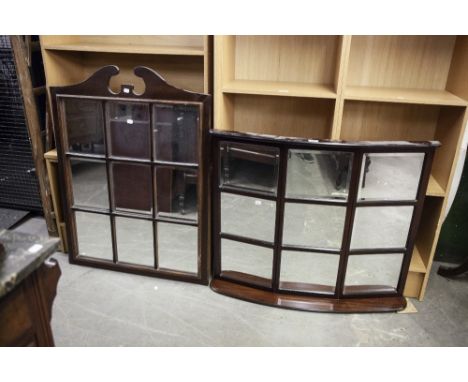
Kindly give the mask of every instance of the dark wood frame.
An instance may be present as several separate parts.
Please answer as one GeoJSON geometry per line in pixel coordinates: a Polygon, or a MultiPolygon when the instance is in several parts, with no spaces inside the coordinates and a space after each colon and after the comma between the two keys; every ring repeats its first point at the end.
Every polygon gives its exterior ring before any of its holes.
{"type": "Polygon", "coordinates": [[[222,131],[211,131],[213,167],[212,198],[213,202],[212,217],[213,279],[210,287],[215,291],[233,297],[253,302],[279,307],[310,311],[345,312],[386,312],[404,309],[407,304],[403,294],[423,205],[435,148],[441,144],[437,142],[354,142],[297,139],[222,131]],[[289,198],[285,196],[288,149],[312,149],[326,151],[353,152],[353,158],[348,196],[347,200],[324,199],[307,199],[289,198]],[[369,153],[402,153],[419,152],[425,155],[415,200],[357,200],[363,156],[369,153]],[[253,144],[278,148],[280,153],[278,182],[276,196],[269,193],[223,186],[220,181],[220,143],[253,144]],[[341,248],[337,250],[303,246],[282,246],[284,207],[286,202],[344,206],[346,210],[341,248]],[[350,249],[355,211],[357,207],[370,207],[373,206],[414,206],[408,237],[404,248],[388,248],[350,249]],[[276,202],[275,232],[273,243],[221,232],[221,192],[225,192],[271,200],[276,202]],[[340,256],[336,284],[333,289],[318,285],[295,283],[280,283],[281,249],[324,253],[340,256]],[[397,289],[380,286],[353,286],[347,288],[349,293],[345,292],[344,284],[348,259],[349,255],[370,254],[381,254],[385,253],[404,253],[397,289]],[[221,238],[269,248],[273,250],[272,279],[268,279],[233,271],[221,271],[221,238]]]}
{"type": "Polygon", "coordinates": [[[179,89],[170,85],[153,70],[145,67],[136,67],[134,71],[135,75],[142,78],[145,83],[145,91],[141,94],[135,94],[133,85],[122,85],[120,93],[113,93],[108,86],[111,77],[119,74],[119,68],[112,65],[101,68],[85,81],[77,85],[50,88],[54,119],[55,132],[59,162],[59,175],[61,186],[66,193],[62,201],[67,231],[70,263],[131,273],[197,283],[208,285],[209,264],[208,249],[208,186],[208,131],[211,124],[211,96],[179,89]],[[106,149],[105,155],[69,152],[66,127],[61,103],[62,99],[70,98],[89,99],[101,101],[129,101],[150,104],[150,121],[152,121],[152,105],[164,103],[171,104],[196,105],[200,111],[198,131],[198,165],[184,163],[160,161],[153,158],[153,135],[151,141],[151,159],[147,160],[116,157],[109,155],[107,141],[107,125],[104,112],[104,137],[106,149]],[[184,169],[198,168],[197,196],[198,200],[198,222],[193,222],[176,218],[163,218],[156,216],[154,171],[159,166],[163,166],[184,169]],[[152,176],[152,200],[153,210],[152,215],[142,216],[114,210],[110,165],[114,162],[141,163],[151,166],[152,176]],[[194,273],[158,268],[157,239],[157,221],[186,225],[198,226],[198,272],[194,273]],[[70,158],[98,160],[106,164],[109,198],[109,210],[93,208],[81,208],[73,205],[73,196],[71,178],[70,158]],[[129,217],[153,221],[155,267],[118,262],[115,216],[129,217]],[[79,211],[102,214],[110,217],[113,254],[113,261],[79,255],[76,226],[74,211],[79,211]]]}

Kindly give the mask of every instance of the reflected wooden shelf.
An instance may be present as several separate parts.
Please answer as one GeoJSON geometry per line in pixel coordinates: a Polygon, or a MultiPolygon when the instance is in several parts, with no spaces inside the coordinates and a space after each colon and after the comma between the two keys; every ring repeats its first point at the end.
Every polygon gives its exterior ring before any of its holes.
{"type": "Polygon", "coordinates": [[[333,99],[337,97],[331,85],[313,84],[290,82],[261,81],[245,80],[236,80],[226,83],[222,88],[222,92],[225,93],[241,94],[264,95],[280,96],[299,97],[333,99]]]}
{"type": "Polygon", "coordinates": [[[179,46],[159,46],[132,44],[123,44],[85,43],[87,44],[79,43],[70,43],[66,44],[46,44],[42,47],[46,50],[68,51],[89,52],[116,53],[139,54],[173,55],[192,56],[204,56],[204,51],[203,47],[179,46]]]}
{"type": "Polygon", "coordinates": [[[397,103],[423,104],[430,105],[457,106],[466,106],[468,102],[461,98],[447,91],[443,90],[407,89],[395,88],[382,88],[372,87],[350,86],[345,89],[344,98],[350,100],[384,102],[397,103]]]}
{"type": "Polygon", "coordinates": [[[427,271],[427,269],[423,261],[420,253],[417,247],[415,245],[413,252],[410,265],[410,272],[414,272],[421,273],[425,274],[427,271]]]}
{"type": "Polygon", "coordinates": [[[431,174],[429,181],[427,189],[426,195],[431,196],[441,197],[445,197],[445,191],[440,185],[435,178],[431,174]]]}

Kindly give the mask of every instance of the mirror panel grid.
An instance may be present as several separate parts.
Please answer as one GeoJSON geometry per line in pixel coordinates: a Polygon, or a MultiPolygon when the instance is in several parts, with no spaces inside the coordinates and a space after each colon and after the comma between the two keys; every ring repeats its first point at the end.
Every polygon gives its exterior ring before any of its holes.
{"type": "Polygon", "coordinates": [[[425,153],[372,153],[370,154],[364,154],[361,171],[358,196],[358,200],[415,200],[417,193],[424,161],[425,153]]]}
{"type": "Polygon", "coordinates": [[[144,159],[150,160],[151,153],[150,144],[150,133],[149,104],[139,103],[110,101],[106,103],[106,107],[109,135],[109,152],[111,156],[144,159]]]}
{"type": "Polygon", "coordinates": [[[77,234],[78,251],[79,255],[112,261],[113,257],[110,217],[106,215],[78,211],[74,211],[77,234]]]}
{"type": "Polygon", "coordinates": [[[289,149],[288,154],[286,192],[286,198],[311,199],[337,199],[346,200],[348,197],[353,157],[353,153],[336,151],[307,150],[301,149],[289,149]]]}
{"type": "Polygon", "coordinates": [[[198,178],[198,171],[189,169],[179,169],[168,167],[156,167],[155,171],[156,187],[156,193],[157,201],[156,205],[158,217],[169,217],[193,221],[197,221],[198,215],[198,196],[197,192],[198,178]]]}
{"type": "Polygon", "coordinates": [[[390,289],[396,291],[399,277],[403,260],[405,254],[382,254],[360,255],[349,255],[348,260],[345,281],[344,294],[350,294],[369,293],[369,290],[386,290],[390,289]],[[366,286],[366,288],[355,288],[360,286],[366,286]]]}
{"type": "Polygon", "coordinates": [[[339,255],[308,252],[282,250],[281,255],[280,289],[291,289],[301,291],[308,291],[318,293],[325,292],[334,293],[337,279],[338,269],[340,259],[339,255]]]}
{"type": "Polygon", "coordinates": [[[221,173],[221,180],[220,185],[234,187],[249,190],[266,192],[275,195],[277,191],[279,156],[279,149],[274,147],[246,144],[241,144],[225,142],[221,142],[220,147],[221,165],[220,169],[221,173]]]}
{"type": "Polygon", "coordinates": [[[377,207],[357,207],[355,213],[351,243],[351,249],[388,248],[405,248],[412,218],[414,206],[379,206],[377,207]]]}
{"type": "Polygon", "coordinates": [[[201,109],[196,105],[158,104],[153,106],[153,124],[154,156],[155,160],[172,162],[189,163],[195,164],[199,162],[197,153],[198,141],[199,114],[201,109]]]}
{"type": "Polygon", "coordinates": [[[184,272],[197,273],[198,267],[198,228],[193,226],[160,222],[157,222],[157,229],[158,255],[158,269],[166,269],[184,272]]]}
{"type": "Polygon", "coordinates": [[[266,279],[271,280],[273,267],[273,251],[272,249],[244,243],[225,239],[221,239],[221,266],[222,272],[236,272],[259,277],[266,279]]]}
{"type": "Polygon", "coordinates": [[[342,241],[346,211],[346,207],[312,204],[290,203],[285,203],[283,230],[283,245],[294,245],[318,248],[336,249],[340,249],[342,241]]]}
{"type": "Polygon", "coordinates": [[[148,220],[136,219],[117,216],[115,218],[116,239],[117,247],[118,261],[154,268],[155,262],[154,252],[153,227],[153,222],[148,220]]]}
{"type": "Polygon", "coordinates": [[[96,208],[109,210],[109,201],[108,186],[106,164],[104,161],[100,161],[77,158],[70,158],[71,177],[72,183],[73,201],[73,205],[86,208],[96,208]]]}
{"type": "Polygon", "coordinates": [[[273,242],[274,237],[276,206],[276,202],[259,198],[221,192],[221,231],[224,233],[233,234],[249,238],[273,242]]]}
{"type": "Polygon", "coordinates": [[[117,211],[141,214],[151,214],[153,205],[152,198],[152,186],[151,167],[150,165],[130,163],[116,162],[111,162],[112,182],[112,188],[114,205],[114,209],[117,211]]]}
{"type": "Polygon", "coordinates": [[[68,141],[68,150],[70,153],[89,154],[99,155],[104,157],[106,153],[104,135],[104,120],[102,106],[102,101],[98,100],[94,100],[73,98],[66,98],[62,101],[65,108],[65,122],[68,141]]]}

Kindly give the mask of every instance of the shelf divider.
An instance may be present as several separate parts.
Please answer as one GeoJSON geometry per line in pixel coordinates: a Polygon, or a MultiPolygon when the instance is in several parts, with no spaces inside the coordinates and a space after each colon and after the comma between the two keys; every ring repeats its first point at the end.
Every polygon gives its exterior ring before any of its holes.
{"type": "Polygon", "coordinates": [[[345,100],[369,101],[380,102],[403,103],[433,105],[450,106],[467,106],[468,102],[461,98],[447,91],[443,90],[410,89],[392,88],[362,87],[360,86],[351,86],[345,88],[344,93],[345,100]]]}

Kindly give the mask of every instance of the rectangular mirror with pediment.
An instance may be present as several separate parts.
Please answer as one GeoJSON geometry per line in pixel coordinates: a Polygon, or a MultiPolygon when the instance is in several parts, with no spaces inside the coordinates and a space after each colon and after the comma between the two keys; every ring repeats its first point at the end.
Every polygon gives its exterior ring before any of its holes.
{"type": "Polygon", "coordinates": [[[140,95],[135,92],[132,84],[122,85],[120,93],[115,93],[109,89],[109,80],[120,72],[116,66],[105,66],[84,82],[76,85],[51,88],[54,105],[61,183],[65,192],[66,216],[70,262],[78,264],[206,284],[208,279],[207,197],[207,138],[211,117],[211,96],[187,91],[173,87],[151,69],[144,67],[135,67],[134,74],[144,80],[145,89],[140,95]]]}

